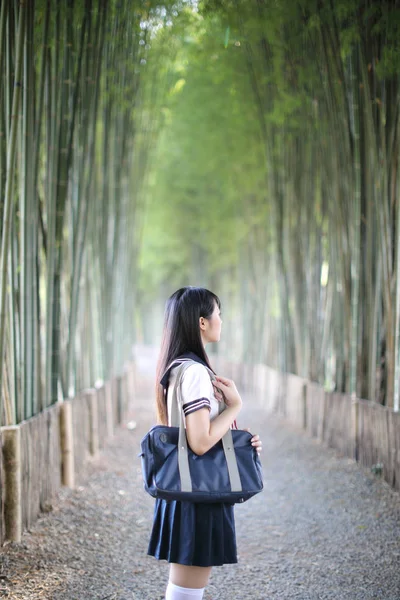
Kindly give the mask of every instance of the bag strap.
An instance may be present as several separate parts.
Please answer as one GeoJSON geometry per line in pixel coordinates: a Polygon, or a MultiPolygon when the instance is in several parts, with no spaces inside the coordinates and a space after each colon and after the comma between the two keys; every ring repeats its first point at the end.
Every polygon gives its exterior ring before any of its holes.
{"type": "MultiPolygon", "coordinates": [[[[185,360],[177,369],[176,381],[174,386],[171,407],[171,426],[179,426],[178,457],[178,462],[181,484],[181,490],[185,492],[192,492],[192,487],[189,466],[187,440],[184,423],[183,410],[182,393],[181,386],[184,372],[190,366],[197,363],[191,360],[185,360]]],[[[231,491],[236,492],[242,491],[242,487],[234,448],[231,429],[230,428],[222,438],[223,449],[225,454],[231,488],[231,491]]],[[[225,403],[219,402],[219,415],[226,409],[225,403]]],[[[215,376],[213,372],[207,368],[211,380],[215,380],[215,376]]]]}
{"type": "MultiPolygon", "coordinates": [[[[173,390],[171,406],[171,426],[175,426],[179,427],[180,423],[180,414],[183,410],[182,407],[183,403],[182,400],[181,387],[183,376],[184,371],[190,366],[196,364],[200,364],[190,359],[183,359],[179,367],[176,367],[177,371],[175,382],[175,387],[173,390]],[[185,364],[186,368],[182,368],[185,364]],[[175,394],[175,390],[179,391],[175,394]]],[[[221,414],[225,410],[226,406],[224,402],[218,402],[218,413],[221,414]]],[[[215,380],[215,376],[213,372],[209,368],[204,365],[208,372],[212,381],[215,380]]]]}

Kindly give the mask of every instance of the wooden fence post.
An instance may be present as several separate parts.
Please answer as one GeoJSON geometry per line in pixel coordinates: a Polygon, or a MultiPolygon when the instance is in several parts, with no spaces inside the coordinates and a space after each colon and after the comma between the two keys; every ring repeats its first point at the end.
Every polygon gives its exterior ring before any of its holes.
{"type": "Polygon", "coordinates": [[[99,449],[99,437],[98,418],[98,414],[97,395],[96,390],[91,389],[86,392],[87,396],[89,408],[90,436],[89,448],[92,456],[94,456],[98,453],[99,449]]]}
{"type": "Polygon", "coordinates": [[[319,418],[318,423],[317,438],[321,443],[324,441],[325,425],[326,405],[331,397],[331,393],[327,392],[323,392],[322,397],[322,401],[319,407],[319,418]]]}
{"type": "Polygon", "coordinates": [[[119,422],[121,425],[126,418],[127,414],[128,401],[129,395],[129,373],[125,372],[124,374],[118,377],[118,395],[119,417],[119,422]]]}
{"type": "Polygon", "coordinates": [[[113,400],[113,393],[114,391],[113,380],[108,380],[104,386],[105,399],[106,417],[107,439],[111,439],[114,434],[114,423],[113,400]]]}
{"type": "Polygon", "coordinates": [[[20,428],[17,424],[16,426],[7,426],[2,428],[3,447],[2,450],[4,469],[4,485],[5,489],[4,504],[4,512],[5,538],[12,541],[21,542],[22,526],[21,489],[21,435],[20,428]]]}
{"type": "Polygon", "coordinates": [[[303,414],[303,429],[307,430],[307,417],[308,419],[307,412],[307,383],[304,383],[302,387],[302,394],[303,414]]]}
{"type": "Polygon", "coordinates": [[[61,447],[62,469],[62,484],[73,489],[75,485],[74,454],[73,434],[72,411],[72,407],[70,402],[67,400],[60,404],[60,435],[61,447]]]}
{"type": "Polygon", "coordinates": [[[357,398],[353,397],[351,401],[351,430],[352,452],[352,458],[358,462],[359,447],[358,449],[359,439],[359,403],[357,398]]]}
{"type": "Polygon", "coordinates": [[[122,424],[123,415],[122,394],[122,379],[121,375],[117,375],[113,377],[112,383],[113,407],[115,419],[115,423],[118,425],[122,424]]]}

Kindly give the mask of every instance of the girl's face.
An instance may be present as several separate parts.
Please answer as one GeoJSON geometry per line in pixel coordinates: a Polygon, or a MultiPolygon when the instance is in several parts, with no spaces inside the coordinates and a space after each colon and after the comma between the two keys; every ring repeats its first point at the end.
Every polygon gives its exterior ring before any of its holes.
{"type": "Polygon", "coordinates": [[[215,302],[214,310],[211,316],[207,319],[203,317],[200,317],[200,328],[202,340],[204,345],[211,342],[217,342],[220,340],[221,330],[222,321],[220,315],[220,310],[215,302]]]}

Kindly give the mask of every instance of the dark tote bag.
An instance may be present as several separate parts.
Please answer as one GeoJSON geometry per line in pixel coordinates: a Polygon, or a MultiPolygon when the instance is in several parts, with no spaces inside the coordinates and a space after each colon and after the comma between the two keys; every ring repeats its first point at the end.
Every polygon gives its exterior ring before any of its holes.
{"type": "MultiPolygon", "coordinates": [[[[188,447],[183,417],[181,385],[183,373],[194,361],[185,361],[178,369],[176,383],[173,390],[171,422],[174,426],[156,425],[142,439],[140,456],[145,490],[153,497],[168,500],[176,500],[203,503],[242,503],[263,490],[263,479],[260,459],[256,450],[251,444],[252,433],[242,430],[228,430],[222,439],[203,455],[197,455],[188,447]]],[[[219,413],[226,409],[221,401],[219,413]]],[[[215,377],[212,371],[208,370],[211,378],[215,377]]]]}

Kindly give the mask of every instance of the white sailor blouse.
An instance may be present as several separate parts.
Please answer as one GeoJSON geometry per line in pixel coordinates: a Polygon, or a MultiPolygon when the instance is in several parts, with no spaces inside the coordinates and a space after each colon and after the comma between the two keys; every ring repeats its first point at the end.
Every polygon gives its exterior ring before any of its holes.
{"type": "MultiPolygon", "coordinates": [[[[168,425],[171,426],[171,407],[173,390],[176,380],[177,372],[177,368],[184,360],[189,358],[197,363],[189,366],[184,372],[181,385],[183,402],[183,409],[184,417],[202,408],[206,407],[210,412],[210,422],[219,415],[219,402],[216,398],[214,392],[214,388],[208,371],[204,363],[198,356],[193,353],[188,353],[176,359],[172,362],[166,371],[160,383],[163,385],[166,396],[168,417],[168,425]]],[[[237,428],[236,420],[231,427],[237,428]]]]}

